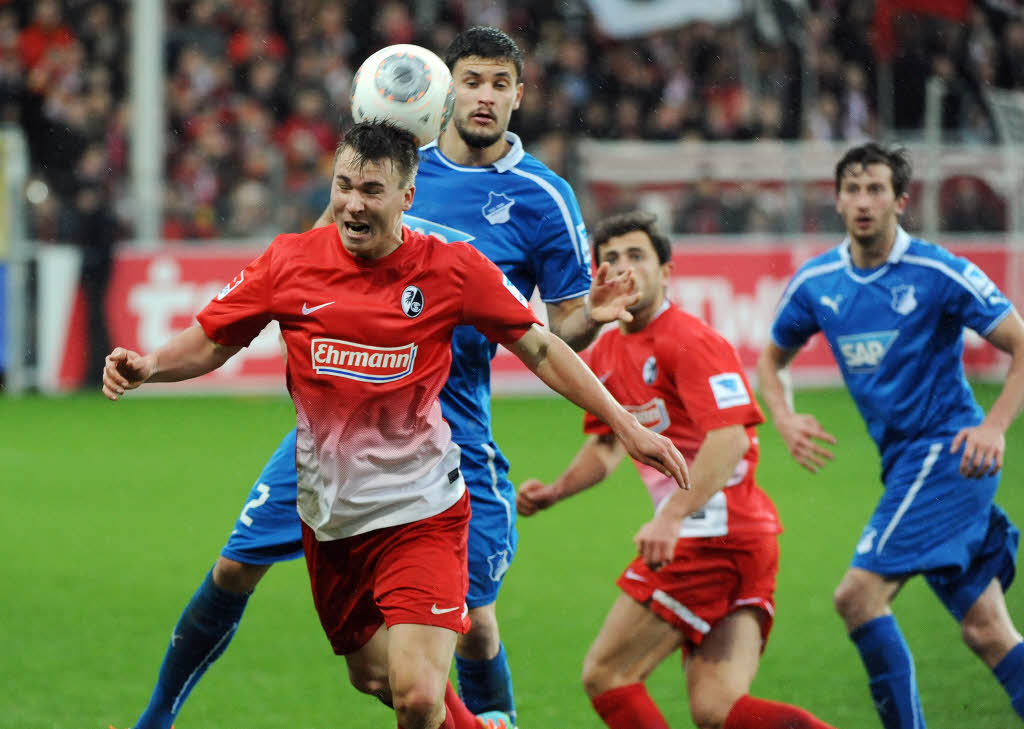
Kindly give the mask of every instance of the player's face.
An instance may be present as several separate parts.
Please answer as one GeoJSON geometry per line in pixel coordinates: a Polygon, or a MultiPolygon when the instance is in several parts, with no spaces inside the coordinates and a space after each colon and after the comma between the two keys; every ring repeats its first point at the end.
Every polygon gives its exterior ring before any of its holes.
{"type": "Polygon", "coordinates": [[[899,216],[906,207],[908,196],[904,194],[897,197],[893,188],[891,168],[885,164],[869,164],[865,166],[855,165],[848,167],[841,179],[837,199],[837,210],[842,217],[850,238],[863,246],[886,244],[893,239],[899,216]]]}
{"type": "Polygon", "coordinates": [[[515,65],[510,61],[469,56],[460,59],[454,64],[453,73],[455,104],[452,122],[461,139],[470,147],[484,149],[501,141],[508,126],[512,111],[518,108],[523,95],[523,84],[518,82],[515,65]]]}
{"type": "Polygon", "coordinates": [[[599,263],[608,263],[610,267],[610,275],[615,276],[632,269],[636,285],[636,293],[640,295],[638,301],[627,309],[635,314],[660,306],[664,298],[665,287],[671,268],[671,261],[661,265],[656,251],[650,239],[645,232],[637,230],[611,238],[598,249],[599,263]]]}
{"type": "Polygon", "coordinates": [[[413,200],[414,185],[403,186],[400,174],[390,159],[360,160],[352,149],[343,149],[336,159],[331,195],[332,212],[343,245],[351,255],[363,258],[378,258],[393,252],[401,243],[401,227],[402,213],[410,208],[413,200]]]}

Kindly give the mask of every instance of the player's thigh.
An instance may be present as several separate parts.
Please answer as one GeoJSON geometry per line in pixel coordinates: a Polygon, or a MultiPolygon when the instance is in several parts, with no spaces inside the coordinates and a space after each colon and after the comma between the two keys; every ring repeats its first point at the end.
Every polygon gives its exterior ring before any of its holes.
{"type": "Polygon", "coordinates": [[[584,660],[583,679],[585,688],[592,695],[623,685],[644,681],[663,660],[682,645],[684,638],[683,634],[653,613],[649,608],[626,595],[620,594],[614,602],[584,660]]]}
{"type": "Polygon", "coordinates": [[[371,638],[357,650],[344,656],[352,685],[362,692],[377,695],[389,701],[390,696],[388,681],[388,654],[389,630],[382,624],[371,638]]]}
{"type": "Polygon", "coordinates": [[[394,698],[398,701],[404,696],[413,694],[439,699],[444,692],[455,647],[457,634],[452,630],[435,626],[405,623],[388,627],[387,654],[389,682],[394,698]]]}
{"type": "Polygon", "coordinates": [[[689,654],[686,661],[686,678],[692,713],[696,716],[719,715],[723,718],[737,699],[748,692],[758,669],[761,651],[763,630],[762,621],[769,618],[761,609],[752,607],[737,610],[716,623],[700,643],[689,654]]]}

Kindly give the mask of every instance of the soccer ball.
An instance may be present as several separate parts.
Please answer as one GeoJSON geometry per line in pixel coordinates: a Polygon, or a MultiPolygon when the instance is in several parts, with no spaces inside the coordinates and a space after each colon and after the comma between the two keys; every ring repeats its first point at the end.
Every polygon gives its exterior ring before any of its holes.
{"type": "Polygon", "coordinates": [[[439,57],[427,49],[412,44],[399,44],[386,47],[369,56],[358,69],[352,86],[351,105],[352,114],[356,123],[376,119],[386,119],[413,134],[419,147],[432,142],[445,128],[452,115],[454,107],[454,89],[450,72],[439,57]]]}

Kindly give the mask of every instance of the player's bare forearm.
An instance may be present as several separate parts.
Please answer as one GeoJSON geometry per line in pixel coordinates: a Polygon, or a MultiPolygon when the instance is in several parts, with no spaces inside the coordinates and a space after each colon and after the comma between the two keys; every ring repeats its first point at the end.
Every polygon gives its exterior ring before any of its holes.
{"type": "Polygon", "coordinates": [[[675,479],[680,487],[689,488],[689,478],[684,459],[672,443],[665,438],[646,429],[615,400],[578,356],[559,338],[535,324],[526,334],[509,347],[540,379],[557,392],[605,422],[613,431],[633,458],[653,467],[675,479]]]}
{"type": "Polygon", "coordinates": [[[549,326],[552,332],[561,339],[572,349],[577,352],[581,351],[592,343],[600,329],[601,325],[589,318],[589,307],[586,302],[586,296],[547,306],[549,326]]]}
{"type": "Polygon", "coordinates": [[[589,436],[564,472],[553,482],[552,486],[558,495],[558,500],[562,500],[601,482],[614,470],[625,454],[625,450],[614,435],[589,436]]]}
{"type": "Polygon", "coordinates": [[[987,337],[988,341],[1001,350],[1011,355],[1010,365],[1001,392],[981,423],[977,426],[963,429],[956,434],[950,446],[950,453],[962,452],[959,470],[962,475],[969,478],[977,478],[996,473],[1002,469],[1006,447],[1005,432],[1024,406],[1024,326],[1018,313],[1013,310],[987,337]]]}
{"type": "Polygon", "coordinates": [[[1001,392],[987,414],[985,421],[1004,433],[1024,407],[1024,323],[1017,312],[1013,311],[988,336],[988,341],[1001,350],[1011,355],[1010,365],[1001,392]]]}
{"type": "Polygon", "coordinates": [[[118,346],[106,358],[103,373],[103,392],[110,400],[116,400],[128,390],[134,389],[148,382],[170,382],[188,379],[204,374],[223,364],[231,356],[241,347],[225,347],[210,340],[200,326],[196,325],[175,336],[166,344],[145,356],[118,346]]]}
{"type": "Polygon", "coordinates": [[[724,487],[749,449],[750,441],[745,428],[739,424],[712,430],[707,434],[690,465],[691,487],[690,491],[677,491],[672,494],[658,512],[666,517],[680,522],[691,513],[699,509],[716,493],[724,487]]]}
{"type": "Polygon", "coordinates": [[[529,479],[522,484],[517,495],[516,506],[519,513],[524,516],[530,516],[601,482],[617,465],[625,454],[625,450],[613,434],[589,437],[560,476],[552,484],[547,485],[535,479],[529,479]]]}
{"type": "Polygon", "coordinates": [[[759,388],[761,392],[762,398],[774,421],[779,419],[793,412],[793,401],[791,385],[786,370],[795,353],[780,348],[770,340],[760,354],[757,365],[759,388]]]}
{"type": "Polygon", "coordinates": [[[177,335],[152,353],[155,360],[155,371],[148,380],[152,382],[175,382],[194,378],[210,372],[224,364],[232,356],[239,351],[242,347],[228,347],[218,344],[207,337],[205,331],[197,324],[177,335]]]}
{"type": "Polygon", "coordinates": [[[627,308],[638,300],[639,295],[635,290],[635,281],[631,270],[614,277],[609,277],[610,266],[605,262],[599,268],[587,295],[548,305],[547,310],[550,329],[575,351],[580,352],[592,343],[605,324],[619,320],[631,321],[633,317],[627,308]]]}

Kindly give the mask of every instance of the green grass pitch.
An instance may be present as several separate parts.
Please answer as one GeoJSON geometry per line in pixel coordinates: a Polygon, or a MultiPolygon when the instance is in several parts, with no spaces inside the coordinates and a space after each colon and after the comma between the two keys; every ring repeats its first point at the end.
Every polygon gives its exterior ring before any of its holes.
{"type": "MultiPolygon", "coordinates": [[[[258,471],[293,421],[290,403],[282,398],[217,398],[131,397],[115,405],[90,394],[58,399],[0,399],[0,531],[4,545],[0,579],[0,726],[5,729],[98,728],[130,726],[146,702],[173,625],[224,541],[258,471]]],[[[784,523],[777,620],[752,693],[802,705],[840,728],[878,727],[861,666],[831,606],[831,594],[879,492],[877,456],[845,391],[799,392],[797,407],[814,413],[839,439],[836,461],[816,477],[793,465],[772,428],[763,427],[760,482],[776,501],[784,523]]],[[[523,729],[594,728],[602,727],[577,681],[581,660],[617,591],[612,582],[632,554],[631,537],[652,508],[632,466],[625,464],[607,483],[520,524],[520,550],[498,603],[503,635],[512,662],[523,729]]],[[[177,728],[393,728],[392,714],[348,685],[343,661],[332,656],[314,613],[302,562],[275,566],[257,591],[232,646],[201,682],[178,718],[177,728]]],[[[962,644],[955,624],[918,578],[897,599],[895,609],[915,656],[926,715],[932,728],[1006,729],[1020,725],[998,684],[962,644]]],[[[581,442],[579,411],[560,400],[501,399],[493,404],[497,437],[513,464],[512,479],[555,477],[581,442]]],[[[999,500],[1018,524],[1024,523],[1024,431],[1019,424],[1009,431],[1007,462],[999,500]]],[[[690,727],[679,661],[672,657],[651,678],[649,688],[673,727],[690,727]]],[[[1016,584],[1009,592],[1010,613],[1024,626],[1024,588],[1016,584]]],[[[987,405],[997,391],[979,386],[979,396],[987,405]]]]}

